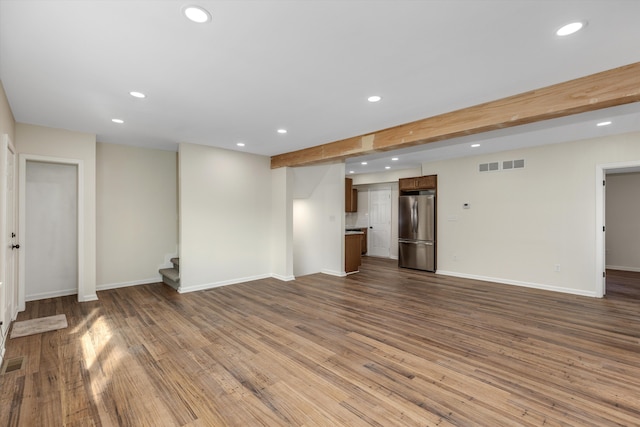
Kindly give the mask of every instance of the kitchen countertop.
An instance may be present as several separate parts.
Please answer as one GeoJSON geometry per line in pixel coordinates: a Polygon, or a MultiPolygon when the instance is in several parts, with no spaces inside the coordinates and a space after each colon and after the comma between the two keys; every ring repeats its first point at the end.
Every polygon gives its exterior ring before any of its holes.
{"type": "Polygon", "coordinates": [[[346,230],[345,233],[345,235],[363,235],[364,233],[365,232],[359,231],[352,231],[346,230]]]}

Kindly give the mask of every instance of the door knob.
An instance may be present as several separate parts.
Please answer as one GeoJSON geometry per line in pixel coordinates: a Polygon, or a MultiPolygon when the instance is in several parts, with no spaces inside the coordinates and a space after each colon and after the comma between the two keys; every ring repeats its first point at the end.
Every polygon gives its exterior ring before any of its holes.
{"type": "Polygon", "coordinates": [[[12,249],[19,249],[20,247],[20,245],[18,244],[14,245],[12,245],[12,249]]]}

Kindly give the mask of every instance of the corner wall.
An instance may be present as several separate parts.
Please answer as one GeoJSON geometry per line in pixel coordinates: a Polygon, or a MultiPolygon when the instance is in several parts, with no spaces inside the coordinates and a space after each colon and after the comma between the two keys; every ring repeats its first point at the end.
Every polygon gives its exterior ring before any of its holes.
{"type": "Polygon", "coordinates": [[[625,161],[640,160],[640,133],[629,134],[497,153],[423,164],[423,175],[438,174],[438,273],[593,296],[597,296],[596,279],[596,165],[625,161]],[[525,169],[478,173],[478,163],[525,158],[525,169]],[[470,203],[470,209],[463,209],[463,203],[470,203]]]}
{"type": "Polygon", "coordinates": [[[344,164],[338,164],[313,166],[294,168],[294,193],[297,197],[293,202],[293,263],[295,276],[307,275],[321,272],[327,274],[338,276],[346,276],[344,263],[345,199],[344,164]]]}
{"type": "Polygon", "coordinates": [[[146,283],[160,282],[159,268],[170,267],[169,258],[178,255],[177,180],[177,152],[139,148],[113,144],[98,143],[96,172],[97,222],[97,286],[99,290],[146,283]]]}
{"type": "Polygon", "coordinates": [[[180,292],[187,292],[258,279],[271,276],[271,224],[271,180],[270,157],[256,155],[186,143],[181,143],[179,147],[180,263],[180,292]]]}

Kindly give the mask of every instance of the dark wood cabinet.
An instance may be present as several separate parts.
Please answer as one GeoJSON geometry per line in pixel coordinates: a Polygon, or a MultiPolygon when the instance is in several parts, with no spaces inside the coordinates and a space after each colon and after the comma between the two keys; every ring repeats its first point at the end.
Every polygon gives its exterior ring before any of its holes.
{"type": "Polygon", "coordinates": [[[352,179],[347,177],[345,180],[345,212],[357,212],[357,189],[353,188],[352,179]]]}
{"type": "Polygon", "coordinates": [[[367,253],[367,228],[361,228],[361,230],[364,234],[362,235],[361,250],[361,254],[363,255],[367,253]]]}
{"type": "Polygon", "coordinates": [[[345,273],[351,273],[359,271],[359,267],[361,263],[361,246],[362,234],[346,234],[345,237],[345,273]]]}
{"type": "Polygon", "coordinates": [[[399,180],[399,190],[400,192],[427,190],[436,189],[437,185],[437,175],[428,175],[430,176],[425,176],[409,178],[403,178],[399,180]]]}

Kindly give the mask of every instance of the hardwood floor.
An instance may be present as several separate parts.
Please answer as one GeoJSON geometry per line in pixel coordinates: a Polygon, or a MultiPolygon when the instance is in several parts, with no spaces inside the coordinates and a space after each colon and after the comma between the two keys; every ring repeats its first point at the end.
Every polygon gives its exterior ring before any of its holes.
{"type": "Polygon", "coordinates": [[[68,329],[8,340],[6,358],[25,356],[24,368],[0,376],[0,425],[15,426],[422,426],[640,426],[640,274],[609,272],[608,297],[597,299],[454,278],[397,268],[394,261],[364,257],[361,273],[340,278],[317,274],[286,282],[270,279],[181,295],[162,283],[99,292],[100,301],[80,304],[72,296],[28,303],[19,320],[64,313],[68,318],[68,329]]]}

